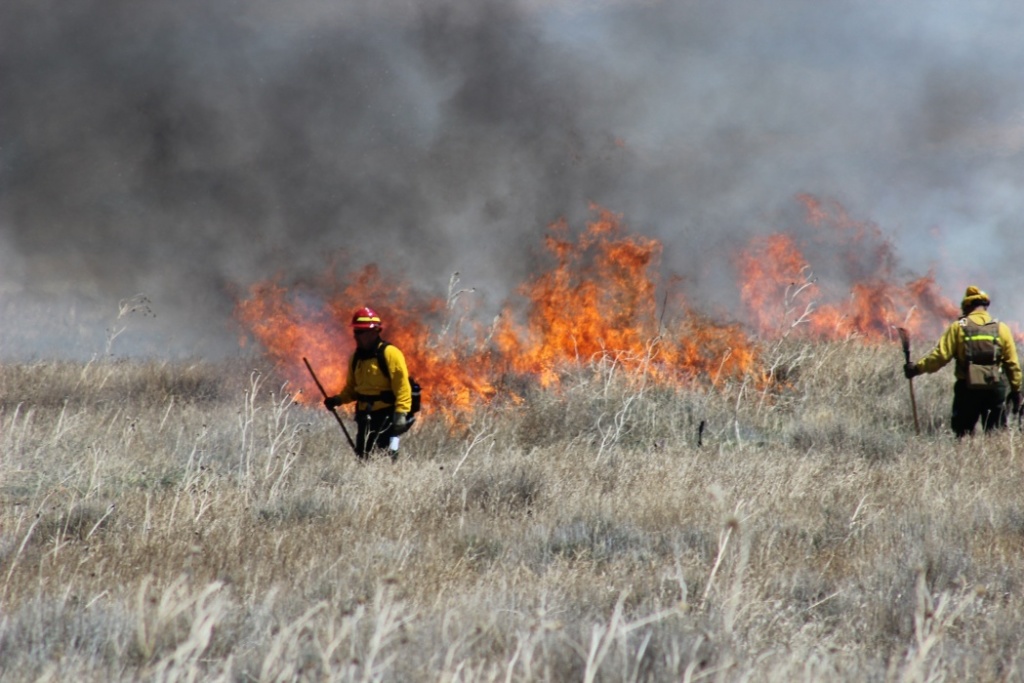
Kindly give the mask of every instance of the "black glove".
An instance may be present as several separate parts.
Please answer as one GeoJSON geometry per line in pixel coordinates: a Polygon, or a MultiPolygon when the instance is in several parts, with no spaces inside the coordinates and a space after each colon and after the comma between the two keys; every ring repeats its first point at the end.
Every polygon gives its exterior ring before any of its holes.
{"type": "Polygon", "coordinates": [[[916,376],[920,374],[920,372],[917,367],[915,363],[907,362],[904,366],[904,374],[907,379],[911,379],[916,376]]]}
{"type": "Polygon", "coordinates": [[[325,407],[329,410],[333,410],[338,407],[342,405],[340,395],[333,395],[325,398],[324,403],[325,407]]]}
{"type": "Polygon", "coordinates": [[[392,434],[397,436],[409,431],[416,417],[410,418],[407,413],[397,412],[394,415],[392,429],[392,434]]]}
{"type": "Polygon", "coordinates": [[[1013,406],[1013,414],[1020,414],[1022,409],[1022,399],[1020,391],[1015,391],[1010,394],[1010,398],[1012,402],[1013,406]]]}

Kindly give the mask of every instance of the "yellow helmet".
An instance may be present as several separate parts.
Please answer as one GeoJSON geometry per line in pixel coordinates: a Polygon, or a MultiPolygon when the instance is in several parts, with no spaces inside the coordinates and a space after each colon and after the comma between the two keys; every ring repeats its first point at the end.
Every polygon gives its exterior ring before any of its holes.
{"type": "Polygon", "coordinates": [[[978,305],[990,305],[990,300],[989,295],[977,287],[972,285],[967,287],[964,297],[961,303],[961,310],[965,314],[978,305]]]}

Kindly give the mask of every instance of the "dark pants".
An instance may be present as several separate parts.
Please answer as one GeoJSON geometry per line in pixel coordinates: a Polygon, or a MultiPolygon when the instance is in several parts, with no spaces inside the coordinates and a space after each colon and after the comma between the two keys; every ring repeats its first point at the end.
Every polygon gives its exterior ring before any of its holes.
{"type": "Polygon", "coordinates": [[[393,408],[387,408],[382,410],[372,411],[356,411],[357,426],[356,445],[357,456],[362,459],[368,459],[371,453],[377,450],[387,451],[392,459],[397,459],[398,451],[390,449],[390,440],[393,435],[392,430],[393,408]]]}
{"type": "Polygon", "coordinates": [[[954,385],[954,394],[951,421],[951,427],[958,438],[973,434],[976,425],[980,419],[985,432],[1007,427],[1007,414],[1006,405],[1007,391],[1005,387],[992,390],[971,390],[963,380],[958,380],[954,385]]]}

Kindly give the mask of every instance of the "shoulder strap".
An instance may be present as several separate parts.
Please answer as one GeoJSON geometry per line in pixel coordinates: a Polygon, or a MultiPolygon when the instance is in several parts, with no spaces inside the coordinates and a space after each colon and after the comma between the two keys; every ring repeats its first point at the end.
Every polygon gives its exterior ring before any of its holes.
{"type": "Polygon", "coordinates": [[[384,375],[386,379],[391,380],[390,370],[387,364],[385,356],[385,348],[390,344],[386,341],[382,340],[378,346],[376,352],[379,368],[384,375]]]}

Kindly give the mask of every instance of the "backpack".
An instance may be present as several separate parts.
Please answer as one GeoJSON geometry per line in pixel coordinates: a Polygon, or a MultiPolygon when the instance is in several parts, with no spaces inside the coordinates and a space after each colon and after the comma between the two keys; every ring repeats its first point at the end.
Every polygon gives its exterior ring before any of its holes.
{"type": "Polygon", "coordinates": [[[964,332],[964,352],[967,386],[973,390],[992,390],[1001,388],[1003,383],[1002,360],[1002,349],[999,337],[999,321],[994,319],[982,326],[966,318],[962,318],[960,324],[964,332]]]}
{"type": "MultiPolygon", "coordinates": [[[[421,386],[410,374],[409,379],[412,395],[411,407],[409,412],[410,416],[419,412],[421,405],[421,386]]],[[[382,339],[376,350],[376,358],[379,368],[386,378],[390,381],[391,377],[389,368],[386,362],[384,352],[385,348],[390,344],[382,339]]],[[[356,395],[359,400],[371,400],[395,401],[395,394],[391,391],[386,391],[374,396],[363,397],[356,395]]],[[[357,356],[353,354],[352,361],[352,370],[354,372],[357,361],[357,356]]]]}

